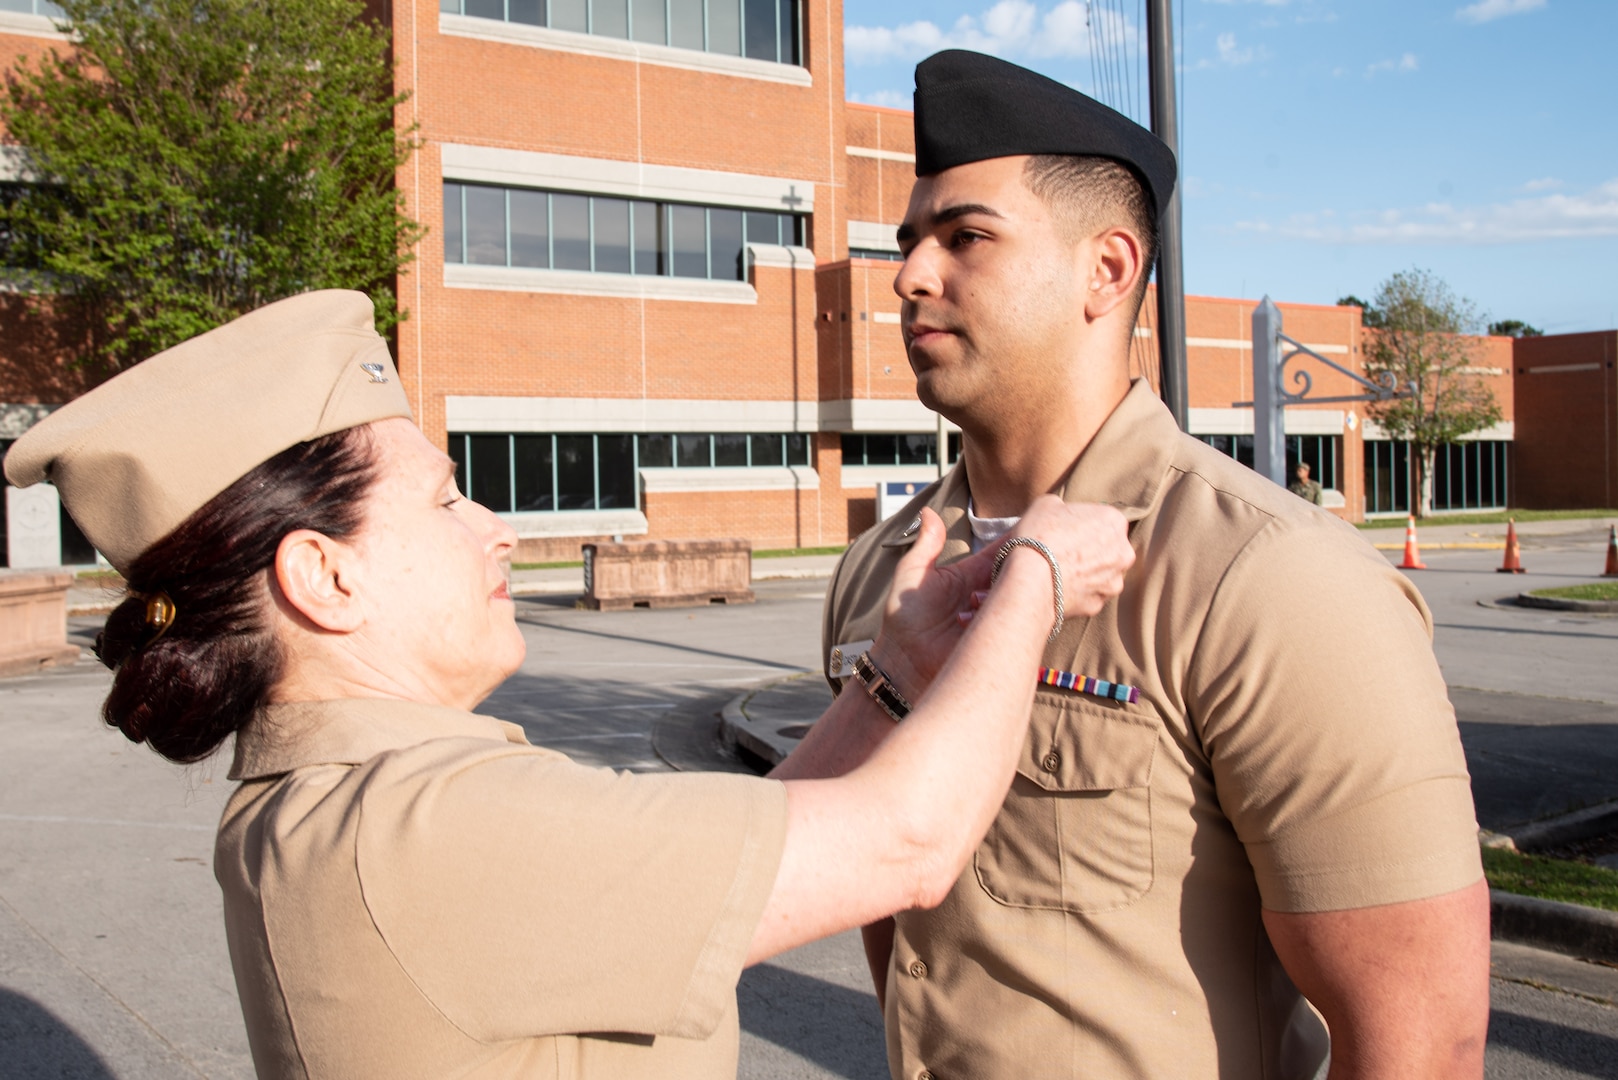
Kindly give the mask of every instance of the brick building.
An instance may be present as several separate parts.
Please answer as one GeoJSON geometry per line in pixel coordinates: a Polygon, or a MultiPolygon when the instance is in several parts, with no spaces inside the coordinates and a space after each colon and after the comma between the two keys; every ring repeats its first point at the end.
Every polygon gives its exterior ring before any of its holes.
{"type": "Polygon", "coordinates": [[[1519,441],[1516,456],[1512,504],[1529,508],[1610,508],[1618,505],[1618,371],[1618,331],[1521,338],[1515,344],[1515,399],[1517,403],[1519,441]]]}
{"type": "MultiPolygon", "coordinates": [[[[424,432],[458,459],[467,493],[508,516],[523,539],[520,561],[574,558],[586,538],[745,536],[758,548],[840,545],[875,521],[884,486],[926,483],[958,450],[958,434],[917,402],[898,327],[893,235],[914,178],[910,113],[844,102],[841,0],[387,0],[372,8],[392,29],[397,87],[410,93],[398,123],[416,126],[423,146],[396,177],[410,213],[430,229],[398,291],[411,317],[397,330],[398,365],[424,432]]],[[[1408,508],[1408,455],[1351,406],[1304,405],[1287,414],[1290,456],[1309,461],[1338,513],[1350,518],[1408,508]]],[[[1251,391],[1250,300],[1188,298],[1190,430],[1239,459],[1251,460],[1251,391]]],[[[60,342],[21,331],[16,308],[0,300],[0,439],[10,438],[88,384],[62,365],[60,342]]],[[[1505,505],[1513,387],[1509,339],[1484,339],[1480,355],[1508,420],[1444,455],[1440,506],[1505,505]]],[[[1289,335],[1359,371],[1362,328],[1359,309],[1280,303],[1289,335]]],[[[65,42],[51,24],[49,0],[9,0],[33,11],[0,11],[0,64],[65,42]]],[[[1157,381],[1150,297],[1135,339],[1134,372],[1157,381]]],[[[1316,395],[1353,393],[1349,380],[1314,367],[1316,395]]],[[[82,555],[64,518],[65,555],[82,555]]]]}

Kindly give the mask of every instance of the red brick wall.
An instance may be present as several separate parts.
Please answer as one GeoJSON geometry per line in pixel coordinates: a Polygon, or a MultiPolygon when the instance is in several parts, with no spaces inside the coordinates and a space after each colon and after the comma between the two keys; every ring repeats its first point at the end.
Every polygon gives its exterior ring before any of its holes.
{"type": "Polygon", "coordinates": [[[1512,476],[1513,505],[1537,509],[1605,508],[1618,506],[1618,371],[1618,331],[1521,338],[1512,343],[1514,365],[1516,434],[1512,476]]]}
{"type": "Polygon", "coordinates": [[[803,21],[813,87],[802,87],[439,34],[437,5],[428,5],[395,7],[399,83],[415,95],[400,111],[405,124],[419,117],[423,149],[398,175],[412,212],[431,229],[412,272],[400,280],[402,302],[414,312],[399,334],[400,372],[420,410],[423,430],[437,442],[445,437],[443,398],[452,394],[650,398],[816,400],[814,284],[808,274],[772,268],[756,270],[756,306],[444,288],[439,144],[451,142],[807,179],[817,185],[812,242],[819,261],[838,257],[846,235],[839,204],[843,184],[840,3],[810,0],[803,21]]]}
{"type": "MultiPolygon", "coordinates": [[[[847,217],[852,220],[898,224],[903,218],[915,177],[913,163],[851,154],[848,158],[848,178],[847,217]]],[[[846,139],[849,147],[884,151],[914,156],[912,113],[905,111],[851,103],[846,106],[846,139]]]]}

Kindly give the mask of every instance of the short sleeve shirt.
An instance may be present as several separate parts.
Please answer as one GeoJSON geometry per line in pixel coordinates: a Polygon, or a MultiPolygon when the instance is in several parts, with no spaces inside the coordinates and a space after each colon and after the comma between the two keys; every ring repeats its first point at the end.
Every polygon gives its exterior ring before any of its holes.
{"type": "MultiPolygon", "coordinates": [[[[1348,526],[1180,431],[1146,384],[1137,382],[1078,460],[1064,488],[1067,501],[1114,504],[1127,517],[1137,559],[1120,594],[1094,618],[1069,620],[1044,657],[1045,665],[1140,690],[1134,704],[1041,685],[1013,787],[973,861],[939,909],[899,914],[886,1000],[890,1064],[895,1077],[952,1080],[987,1077],[1294,1078],[1312,1076],[1324,1047],[1323,1033],[1271,950],[1259,913],[1339,910],[1417,899],[1464,888],[1482,877],[1469,783],[1453,712],[1430,645],[1430,615],[1416,590],[1348,526]]],[[[891,573],[912,537],[906,527],[923,504],[939,511],[948,532],[944,561],[968,552],[968,480],[960,465],[902,512],[861,537],[842,560],[827,598],[825,647],[875,638],[891,573]]]]}
{"type": "Polygon", "coordinates": [[[224,893],[227,936],[258,1076],[268,1078],[725,1078],[735,1075],[738,1041],[735,988],[756,925],[773,885],[785,832],[785,795],[780,783],[735,775],[643,776],[583,767],[559,754],[528,745],[516,726],[453,709],[389,700],[343,700],[274,707],[239,733],[232,778],[243,781],[225,809],[216,845],[215,871],[224,893]]]}

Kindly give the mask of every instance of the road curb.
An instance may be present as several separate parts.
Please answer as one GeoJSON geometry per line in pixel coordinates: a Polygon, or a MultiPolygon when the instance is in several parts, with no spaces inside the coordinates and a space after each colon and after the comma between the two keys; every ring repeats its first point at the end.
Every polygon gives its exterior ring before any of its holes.
{"type": "Polygon", "coordinates": [[[780,764],[795,747],[798,740],[784,736],[769,726],[755,723],[745,712],[746,703],[763,690],[787,680],[772,679],[749,689],[727,701],[720,710],[719,725],[719,737],[731,748],[744,751],[771,767],[780,764]]]}
{"type": "Polygon", "coordinates": [[[1571,904],[1523,896],[1491,888],[1491,938],[1529,945],[1587,959],[1618,964],[1618,913],[1571,904]]]}
{"type": "Polygon", "coordinates": [[[1590,600],[1537,596],[1528,592],[1518,593],[1513,602],[1519,606],[1544,610],[1553,610],[1609,614],[1618,612],[1618,601],[1590,600]]]}
{"type": "MultiPolygon", "coordinates": [[[[1419,546],[1425,550],[1502,550],[1505,546],[1505,542],[1421,542],[1419,546]]],[[[1405,545],[1401,543],[1377,543],[1372,545],[1378,550],[1389,551],[1402,551],[1405,545]]]]}
{"type": "Polygon", "coordinates": [[[1533,852],[1618,831],[1618,800],[1512,828],[1509,834],[1511,841],[1519,851],[1533,852]]]}

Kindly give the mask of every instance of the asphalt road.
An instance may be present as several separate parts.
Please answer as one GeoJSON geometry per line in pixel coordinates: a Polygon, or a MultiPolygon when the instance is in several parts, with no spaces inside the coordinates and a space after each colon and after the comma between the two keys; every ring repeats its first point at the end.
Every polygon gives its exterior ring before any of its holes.
{"type": "MultiPolygon", "coordinates": [[[[251,1076],[210,867],[212,831],[228,787],[222,762],[176,768],[100,726],[94,714],[108,676],[91,663],[0,684],[0,1076],[10,1080],[71,1077],[141,1080],[251,1076]]],[[[761,583],[759,604],[748,607],[599,614],[573,611],[560,601],[525,600],[518,606],[531,651],[522,671],[490,699],[485,710],[524,725],[531,737],[590,763],[646,771],[670,768],[659,749],[684,766],[743,767],[722,756],[706,725],[721,702],[747,684],[816,666],[821,582],[761,583]]],[[[1490,570],[1498,553],[1431,552],[1421,584],[1438,616],[1438,653],[1452,682],[1484,691],[1561,691],[1557,696],[1614,703],[1612,660],[1618,620],[1495,611],[1475,604],[1510,591],[1490,570]]],[[[749,970],[739,989],[743,1036],[741,1076],[753,1080],[884,1077],[880,1024],[855,935],[842,935],[749,970]]],[[[1618,972],[1531,950],[1498,948],[1488,1073],[1491,1079],[1618,1077],[1618,972]]],[[[1557,552],[1524,553],[1536,572],[1555,574],[1557,552]]],[[[1566,574],[1589,562],[1588,552],[1570,551],[1566,574]]]]}

